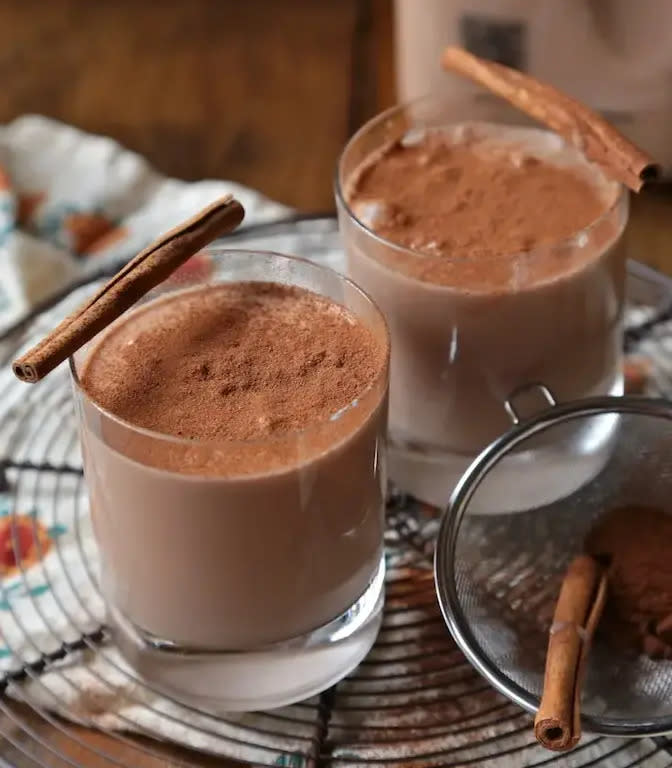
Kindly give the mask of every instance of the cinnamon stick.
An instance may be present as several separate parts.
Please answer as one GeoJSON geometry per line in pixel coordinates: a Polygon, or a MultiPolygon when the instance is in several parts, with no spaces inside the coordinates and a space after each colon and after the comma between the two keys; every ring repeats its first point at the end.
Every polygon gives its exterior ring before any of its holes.
{"type": "Polygon", "coordinates": [[[632,143],[615,128],[594,111],[548,84],[542,82],[531,76],[497,63],[479,58],[460,48],[451,46],[444,50],[441,61],[444,69],[455,72],[481,85],[556,132],[576,147],[590,159],[602,167],[609,177],[624,184],[635,192],[640,190],[644,182],[656,178],[660,170],[649,155],[632,143]]]}
{"type": "Polygon", "coordinates": [[[31,383],[38,381],[92,338],[154,287],[163,281],[194,254],[221,235],[236,228],[244,218],[244,210],[241,204],[230,195],[216,201],[188,220],[163,235],[133,258],[92,297],[65,319],[40,342],[13,363],[13,371],[20,380],[31,383]]]}
{"type": "Polygon", "coordinates": [[[564,579],[556,606],[550,633],[546,662],[543,694],[534,725],[535,737],[545,748],[556,751],[564,751],[573,748],[581,736],[580,707],[581,690],[589,648],[603,609],[606,596],[606,573],[598,561],[587,555],[580,555],[571,562],[564,579]]]}

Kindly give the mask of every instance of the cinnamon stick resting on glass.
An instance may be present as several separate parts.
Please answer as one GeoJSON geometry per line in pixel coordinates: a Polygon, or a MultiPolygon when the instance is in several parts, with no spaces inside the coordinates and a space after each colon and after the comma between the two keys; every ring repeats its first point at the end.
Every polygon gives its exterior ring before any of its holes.
{"type": "Polygon", "coordinates": [[[160,237],[132,259],[104,286],[90,299],[64,320],[45,338],[13,363],[13,371],[20,380],[31,383],[38,381],[97,334],[153,288],[164,280],[193,255],[221,235],[236,228],[244,218],[244,210],[241,204],[230,195],[216,201],[188,220],[160,237]]]}
{"type": "Polygon", "coordinates": [[[586,157],[602,167],[608,176],[638,193],[644,182],[656,178],[660,170],[650,156],[631,142],[601,116],[576,100],[531,76],[497,63],[479,58],[458,47],[451,47],[444,49],[441,60],[443,68],[461,75],[481,85],[556,132],[582,152],[586,157]]]}
{"type": "Polygon", "coordinates": [[[598,623],[605,603],[607,580],[605,571],[597,560],[587,555],[582,555],[575,558],[570,564],[562,584],[551,627],[546,662],[543,694],[534,725],[535,737],[545,748],[556,751],[563,751],[573,748],[581,736],[580,707],[581,690],[587,658],[593,635],[598,623]]]}

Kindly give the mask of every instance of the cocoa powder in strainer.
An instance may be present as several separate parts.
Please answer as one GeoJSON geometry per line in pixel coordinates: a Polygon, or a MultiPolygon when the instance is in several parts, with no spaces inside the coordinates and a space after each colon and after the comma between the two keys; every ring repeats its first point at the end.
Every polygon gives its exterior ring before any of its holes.
{"type": "Polygon", "coordinates": [[[592,530],[586,540],[586,552],[608,563],[608,594],[602,627],[616,643],[628,645],[654,659],[672,657],[672,516],[659,508],[629,506],[613,510],[606,514],[592,530]]]}

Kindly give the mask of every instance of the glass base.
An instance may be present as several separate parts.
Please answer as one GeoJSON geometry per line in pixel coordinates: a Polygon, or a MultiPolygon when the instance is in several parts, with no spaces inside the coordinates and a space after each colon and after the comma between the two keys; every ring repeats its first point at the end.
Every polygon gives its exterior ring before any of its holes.
{"type": "MultiPolygon", "coordinates": [[[[619,418],[616,414],[594,417],[588,426],[569,423],[561,429],[554,429],[551,437],[542,433],[525,442],[525,449],[511,454],[500,461],[484,480],[470,506],[470,514],[496,514],[520,512],[552,503],[570,495],[597,476],[605,466],[611,455],[618,431],[619,418]]],[[[476,456],[446,452],[430,447],[405,445],[395,440],[392,431],[388,453],[388,469],[390,478],[396,487],[420,500],[443,510],[448,506],[453,490],[476,456]]],[[[623,392],[623,384],[620,378],[608,394],[620,396],[623,392]]]]}
{"type": "Polygon", "coordinates": [[[381,625],[384,596],[385,563],[382,557],[379,568],[366,590],[352,606],[336,619],[310,633],[284,642],[245,651],[206,651],[182,647],[152,636],[136,627],[112,607],[108,605],[108,618],[114,639],[123,655],[136,672],[153,687],[182,702],[217,714],[229,711],[250,711],[280,707],[311,697],[334,684],[354,669],[365,657],[374,643],[381,625]]]}

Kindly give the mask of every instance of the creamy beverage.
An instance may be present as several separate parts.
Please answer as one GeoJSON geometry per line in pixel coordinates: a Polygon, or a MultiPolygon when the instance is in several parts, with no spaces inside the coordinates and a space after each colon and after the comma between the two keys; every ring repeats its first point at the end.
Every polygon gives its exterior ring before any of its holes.
{"type": "MultiPolygon", "coordinates": [[[[378,303],[388,320],[392,341],[390,424],[392,444],[422,455],[458,457],[456,475],[448,478],[432,501],[443,503],[470,457],[511,426],[503,402],[518,386],[541,381],[562,401],[621,389],[621,328],[625,259],[619,244],[627,213],[627,201],[620,188],[556,135],[542,129],[473,123],[411,128],[375,147],[365,129],[353,139],[341,162],[341,218],[350,274],[378,303]],[[364,147],[355,165],[357,141],[364,147]]],[[[427,499],[421,487],[411,489],[427,499]]]]}
{"type": "MultiPolygon", "coordinates": [[[[384,323],[371,325],[345,306],[302,287],[268,282],[232,282],[176,291],[149,302],[118,320],[90,347],[79,367],[83,455],[95,530],[101,554],[103,590],[113,610],[146,641],[197,651],[253,651],[304,636],[328,624],[355,605],[381,571],[384,497],[384,446],[388,344],[384,323]]],[[[283,691],[274,691],[269,704],[283,699],[283,691]]],[[[284,680],[290,697],[295,680],[284,680]]]]}

